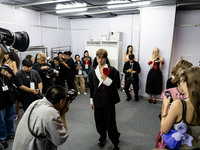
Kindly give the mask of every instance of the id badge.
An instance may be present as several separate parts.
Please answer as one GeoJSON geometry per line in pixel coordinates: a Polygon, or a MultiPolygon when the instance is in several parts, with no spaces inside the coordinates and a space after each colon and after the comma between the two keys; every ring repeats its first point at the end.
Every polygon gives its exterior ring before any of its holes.
{"type": "Polygon", "coordinates": [[[82,70],[79,70],[78,73],[78,75],[82,75],[82,70]]]}
{"type": "Polygon", "coordinates": [[[35,83],[34,82],[30,82],[30,89],[35,89],[35,83]]]}
{"type": "Polygon", "coordinates": [[[88,69],[88,64],[85,64],[85,69],[88,69]]]}
{"type": "Polygon", "coordinates": [[[7,85],[3,85],[2,88],[3,91],[8,91],[8,86],[7,85]]]}

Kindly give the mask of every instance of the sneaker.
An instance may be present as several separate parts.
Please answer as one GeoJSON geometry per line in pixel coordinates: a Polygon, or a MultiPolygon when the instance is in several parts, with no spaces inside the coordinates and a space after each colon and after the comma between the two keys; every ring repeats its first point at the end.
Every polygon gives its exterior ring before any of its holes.
{"type": "Polygon", "coordinates": [[[19,115],[16,115],[16,116],[13,121],[17,121],[19,119],[19,115]]]}
{"type": "Polygon", "coordinates": [[[80,92],[77,92],[78,95],[80,95],[80,92]]]}
{"type": "Polygon", "coordinates": [[[8,148],[8,142],[7,144],[6,140],[2,141],[0,141],[1,145],[3,145],[4,149],[8,148]]]}
{"type": "Polygon", "coordinates": [[[84,93],[84,95],[87,95],[87,93],[84,93]]]}

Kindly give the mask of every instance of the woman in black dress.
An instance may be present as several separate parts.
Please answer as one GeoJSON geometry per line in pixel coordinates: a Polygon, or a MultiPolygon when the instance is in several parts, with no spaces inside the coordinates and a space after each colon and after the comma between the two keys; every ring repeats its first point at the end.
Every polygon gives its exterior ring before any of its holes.
{"type": "Polygon", "coordinates": [[[162,74],[161,70],[164,63],[164,62],[163,58],[159,55],[159,49],[157,47],[153,49],[152,57],[150,59],[148,63],[150,66],[150,70],[147,76],[146,89],[146,93],[150,94],[149,95],[149,102],[152,103],[152,101],[155,105],[156,103],[156,95],[157,95],[161,94],[162,90],[162,74]]]}

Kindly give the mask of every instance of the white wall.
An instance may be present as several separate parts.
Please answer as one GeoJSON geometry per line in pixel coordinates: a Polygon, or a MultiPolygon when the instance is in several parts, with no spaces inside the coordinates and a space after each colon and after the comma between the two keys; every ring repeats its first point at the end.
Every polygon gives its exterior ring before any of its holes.
{"type": "Polygon", "coordinates": [[[148,96],[145,92],[147,75],[150,69],[148,62],[152,55],[152,50],[157,46],[160,50],[160,54],[164,59],[165,64],[164,64],[162,69],[163,79],[163,89],[165,88],[168,77],[169,68],[171,56],[172,45],[174,28],[175,16],[176,7],[174,6],[164,6],[160,7],[144,8],[140,10],[141,20],[141,24],[140,45],[140,49],[139,62],[141,67],[140,80],[140,90],[139,94],[143,96],[148,96]]]}
{"type": "Polygon", "coordinates": [[[50,52],[51,48],[55,47],[66,46],[70,45],[71,47],[71,23],[70,19],[60,18],[56,16],[45,14],[41,14],[38,12],[32,10],[21,8],[15,8],[11,6],[1,4],[0,7],[0,19],[0,27],[7,29],[13,32],[18,31],[25,31],[29,34],[30,40],[30,46],[39,46],[43,45],[48,48],[48,53],[50,56],[50,52]]]}
{"type": "Polygon", "coordinates": [[[200,62],[200,41],[199,43],[200,35],[200,10],[196,10],[192,11],[178,11],[177,13],[176,20],[176,24],[174,37],[173,48],[171,64],[171,69],[175,64],[175,63],[179,61],[181,55],[189,56],[191,58],[191,62],[192,62],[194,66],[199,66],[200,62]]]}
{"type": "Polygon", "coordinates": [[[116,31],[122,32],[123,40],[123,47],[121,50],[121,56],[123,57],[128,45],[133,45],[135,51],[136,57],[137,60],[138,58],[139,36],[140,27],[139,29],[140,18],[140,15],[125,15],[123,16],[119,16],[112,18],[99,18],[79,19],[75,19],[71,20],[72,34],[73,55],[78,54],[82,56],[85,49],[85,41],[92,39],[95,40],[99,40],[101,39],[101,35],[109,35],[109,32],[116,31]]]}

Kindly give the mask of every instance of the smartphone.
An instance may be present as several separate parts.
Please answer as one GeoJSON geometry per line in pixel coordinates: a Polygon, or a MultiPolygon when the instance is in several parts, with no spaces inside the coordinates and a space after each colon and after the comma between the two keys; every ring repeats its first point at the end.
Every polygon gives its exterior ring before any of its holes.
{"type": "Polygon", "coordinates": [[[174,102],[173,101],[173,99],[171,95],[170,91],[165,91],[164,93],[167,98],[170,96],[171,98],[170,99],[170,103],[174,102]]]}

